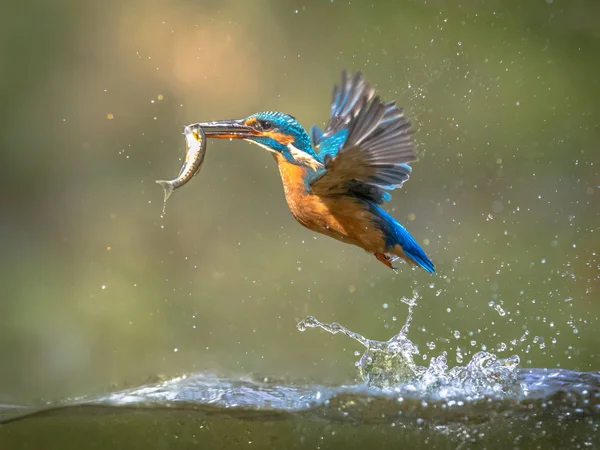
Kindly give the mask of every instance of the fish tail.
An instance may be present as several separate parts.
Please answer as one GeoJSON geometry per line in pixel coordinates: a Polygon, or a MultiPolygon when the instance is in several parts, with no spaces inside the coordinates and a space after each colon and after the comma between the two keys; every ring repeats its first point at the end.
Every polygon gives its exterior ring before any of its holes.
{"type": "Polygon", "coordinates": [[[163,188],[164,192],[164,201],[165,203],[174,190],[174,187],[172,182],[171,181],[163,180],[156,180],[156,183],[160,185],[163,188]]]}

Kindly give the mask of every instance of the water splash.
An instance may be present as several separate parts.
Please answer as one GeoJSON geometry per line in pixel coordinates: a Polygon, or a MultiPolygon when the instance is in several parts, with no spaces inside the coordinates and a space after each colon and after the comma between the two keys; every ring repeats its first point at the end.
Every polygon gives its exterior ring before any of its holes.
{"type": "Polygon", "coordinates": [[[317,327],[333,334],[341,333],[358,342],[366,348],[357,365],[366,384],[335,386],[320,385],[256,376],[233,380],[200,373],[187,375],[153,384],[92,397],[67,400],[40,408],[0,405],[0,425],[24,430],[27,438],[67,423],[72,430],[71,416],[94,423],[104,420],[94,442],[123,422],[126,416],[138,422],[140,417],[147,418],[145,436],[155,431],[157,422],[163,426],[171,419],[173,429],[160,428],[160,435],[182,435],[182,430],[189,429],[193,440],[185,448],[197,447],[196,435],[206,429],[223,429],[223,438],[229,443],[235,430],[242,430],[244,440],[250,435],[259,448],[269,448],[274,441],[260,443],[256,437],[281,432],[280,443],[289,438],[290,427],[302,430],[302,438],[310,439],[301,448],[324,447],[323,436],[335,437],[336,448],[473,448],[514,448],[577,448],[592,447],[597,443],[600,426],[600,373],[581,373],[557,369],[518,369],[519,357],[500,359],[491,353],[478,352],[468,364],[449,369],[445,353],[431,359],[428,367],[418,366],[413,359],[419,348],[407,338],[418,294],[411,299],[402,299],[408,306],[407,319],[399,333],[387,341],[371,340],[336,323],[323,323],[311,316],[298,323],[298,330],[317,327]],[[348,424],[365,426],[359,434],[349,432],[348,424]],[[254,433],[248,433],[248,427],[257,427],[254,433]],[[145,410],[143,415],[136,415],[139,409],[145,410]]]}
{"type": "Polygon", "coordinates": [[[420,366],[415,363],[413,355],[419,354],[418,347],[407,337],[412,320],[413,310],[420,295],[415,291],[412,298],[400,299],[409,306],[407,318],[400,332],[387,341],[380,341],[369,339],[344,327],[338,323],[327,324],[319,321],[314,316],[309,316],[298,323],[297,327],[301,332],[308,328],[320,328],[332,334],[342,333],[363,345],[366,349],[356,365],[362,378],[367,385],[386,389],[402,387],[409,390],[422,391],[439,398],[464,397],[474,398],[492,395],[515,394],[522,390],[517,380],[517,369],[520,361],[517,355],[504,359],[498,358],[495,354],[483,351],[476,353],[466,366],[459,366],[449,369],[445,352],[431,359],[428,367],[420,366]]]}
{"type": "Polygon", "coordinates": [[[418,374],[418,366],[414,363],[413,355],[419,353],[417,346],[406,337],[412,320],[413,309],[416,303],[418,293],[415,292],[415,296],[411,299],[401,299],[408,304],[408,315],[404,325],[399,333],[387,341],[379,341],[369,339],[344,327],[338,323],[327,324],[319,321],[314,316],[309,316],[298,323],[297,328],[302,332],[308,327],[312,328],[317,327],[333,334],[340,332],[362,344],[366,349],[361,358],[356,364],[363,379],[367,384],[379,387],[392,387],[413,380],[418,374]]]}
{"type": "Polygon", "coordinates": [[[305,443],[298,448],[597,448],[600,425],[600,373],[582,373],[559,369],[519,369],[518,384],[528,387],[511,395],[455,398],[441,398],[440,393],[420,392],[408,383],[388,390],[361,385],[327,386],[258,376],[230,379],[200,372],[129,389],[38,406],[0,405],[0,448],[40,448],[40,443],[53,448],[69,448],[68,437],[75,432],[86,436],[77,449],[113,448],[116,442],[129,442],[124,448],[148,448],[147,442],[164,442],[166,436],[179,444],[168,448],[197,448],[199,441],[205,443],[204,448],[223,447],[234,440],[241,442],[250,437],[257,448],[273,448],[273,442],[289,442],[291,430],[300,430],[305,443]],[[146,439],[137,446],[141,432],[146,439]],[[129,434],[132,428],[131,441],[123,441],[129,434]],[[206,444],[211,436],[219,441],[206,444]],[[324,443],[323,436],[334,439],[324,443]]]}

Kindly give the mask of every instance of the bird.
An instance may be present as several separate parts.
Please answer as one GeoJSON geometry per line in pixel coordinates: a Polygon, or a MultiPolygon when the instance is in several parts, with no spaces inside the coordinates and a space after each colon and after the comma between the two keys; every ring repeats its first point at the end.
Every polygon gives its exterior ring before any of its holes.
{"type": "Polygon", "coordinates": [[[203,128],[207,138],[243,139],[264,148],[272,154],[278,166],[288,206],[294,218],[308,229],[363,249],[389,268],[398,270],[393,264],[396,260],[401,259],[430,273],[435,273],[435,266],[406,228],[382,208],[382,204],[391,199],[390,191],[399,188],[409,179],[412,169],[409,164],[416,160],[411,124],[395,101],[383,102],[360,71],[351,76],[344,70],[341,74],[341,83],[334,86],[329,120],[323,130],[313,125],[309,134],[293,116],[277,111],[258,112],[243,119],[201,122],[192,125],[203,128]]]}

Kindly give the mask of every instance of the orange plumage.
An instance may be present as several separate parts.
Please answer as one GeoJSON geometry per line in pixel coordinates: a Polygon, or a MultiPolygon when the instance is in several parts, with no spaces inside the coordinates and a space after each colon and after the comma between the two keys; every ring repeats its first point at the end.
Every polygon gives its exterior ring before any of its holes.
{"type": "MultiPolygon", "coordinates": [[[[363,248],[366,252],[374,254],[378,259],[386,265],[390,264],[384,254],[391,251],[387,246],[384,234],[379,227],[375,226],[374,214],[365,208],[363,203],[351,196],[343,195],[324,197],[307,192],[304,182],[308,168],[289,163],[279,154],[273,154],[278,164],[287,203],[294,218],[302,225],[311,230],[328,236],[342,242],[347,243],[363,248]]],[[[395,255],[414,265],[415,263],[405,255],[400,245],[396,245],[393,250],[395,255]]]]}
{"type": "Polygon", "coordinates": [[[323,132],[317,127],[312,127],[310,137],[294,117],[280,112],[267,111],[254,114],[244,119],[201,123],[196,126],[208,128],[207,137],[218,138],[234,137],[250,141],[271,152],[278,163],[288,205],[292,214],[298,222],[309,229],[364,249],[390,268],[398,257],[431,273],[435,270],[434,265],[407,230],[379,205],[392,198],[388,191],[398,188],[409,178],[412,169],[408,164],[416,159],[411,138],[410,124],[401,109],[392,102],[383,103],[379,97],[374,97],[374,90],[359,72],[350,78],[343,71],[341,84],[334,88],[330,118],[323,132]]]}

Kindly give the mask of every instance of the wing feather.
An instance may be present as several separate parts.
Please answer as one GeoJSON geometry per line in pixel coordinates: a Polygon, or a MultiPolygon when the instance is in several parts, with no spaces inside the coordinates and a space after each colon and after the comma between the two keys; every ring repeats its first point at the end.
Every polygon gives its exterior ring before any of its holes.
{"type": "Polygon", "coordinates": [[[368,101],[365,97],[349,97],[343,89],[338,88],[335,99],[349,98],[354,106],[341,110],[353,115],[338,116],[335,122],[330,121],[320,142],[326,167],[324,173],[310,184],[314,192],[321,195],[333,195],[351,192],[357,195],[379,203],[390,199],[390,195],[384,191],[396,189],[409,179],[411,167],[407,164],[415,160],[414,147],[411,136],[410,124],[406,119],[402,110],[396,106],[395,102],[383,103],[378,97],[368,101]],[[339,148],[326,150],[328,133],[342,131],[329,126],[332,122],[336,127],[344,120],[346,120],[347,137],[339,148]]]}
{"type": "Polygon", "coordinates": [[[355,118],[362,108],[374,95],[374,90],[369,83],[366,82],[360,72],[355,73],[352,78],[348,78],[347,72],[343,71],[340,85],[336,85],[333,90],[332,97],[331,116],[325,128],[323,137],[329,137],[346,128],[351,121],[355,118]]]}
{"type": "Polygon", "coordinates": [[[310,130],[310,134],[311,140],[312,145],[315,150],[317,149],[323,138],[323,131],[318,127],[313,125],[310,130]]]}
{"type": "Polygon", "coordinates": [[[320,195],[337,195],[350,193],[377,203],[381,203],[392,198],[386,190],[392,190],[399,187],[410,178],[411,167],[407,164],[416,160],[410,122],[406,119],[403,109],[397,106],[395,100],[385,103],[378,97],[374,97],[374,90],[359,71],[351,77],[343,70],[340,84],[334,87],[332,95],[331,116],[323,132],[314,126],[311,132],[313,145],[317,148],[325,169],[310,182],[312,191],[320,195]]]}

